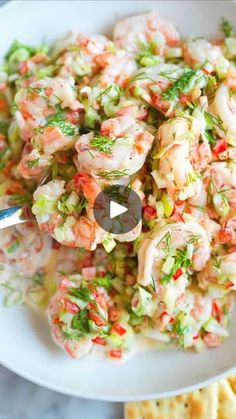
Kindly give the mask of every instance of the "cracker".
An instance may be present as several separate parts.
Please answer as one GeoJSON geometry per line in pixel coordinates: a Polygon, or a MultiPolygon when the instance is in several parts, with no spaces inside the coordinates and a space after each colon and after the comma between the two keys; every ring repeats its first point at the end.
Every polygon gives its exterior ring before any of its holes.
{"type": "Polygon", "coordinates": [[[127,403],[125,407],[125,419],[217,419],[218,401],[218,387],[216,383],[207,387],[193,392],[172,398],[155,401],[148,401],[133,403],[127,403]]]}
{"type": "Polygon", "coordinates": [[[236,395],[236,374],[234,375],[233,375],[227,378],[227,380],[229,383],[235,395],[236,395]]]}
{"type": "Polygon", "coordinates": [[[221,381],[218,384],[219,403],[218,410],[218,419],[232,419],[236,418],[236,396],[233,391],[229,383],[226,379],[221,381]]]}

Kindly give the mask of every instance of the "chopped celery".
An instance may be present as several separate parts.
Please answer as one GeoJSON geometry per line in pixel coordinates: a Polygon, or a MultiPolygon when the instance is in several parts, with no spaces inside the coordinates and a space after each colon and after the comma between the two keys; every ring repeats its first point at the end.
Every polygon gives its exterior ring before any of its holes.
{"type": "Polygon", "coordinates": [[[116,245],[116,241],[113,239],[112,235],[111,235],[108,233],[102,242],[103,246],[105,249],[107,253],[109,253],[113,250],[116,245]]]}

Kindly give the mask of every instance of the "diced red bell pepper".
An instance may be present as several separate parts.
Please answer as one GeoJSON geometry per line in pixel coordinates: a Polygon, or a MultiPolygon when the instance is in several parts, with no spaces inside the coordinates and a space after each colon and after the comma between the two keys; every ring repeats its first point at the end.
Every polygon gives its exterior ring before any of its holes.
{"type": "Polygon", "coordinates": [[[47,87],[44,92],[46,94],[44,95],[48,97],[51,96],[53,93],[53,88],[51,87],[47,87]]]}
{"type": "Polygon", "coordinates": [[[88,315],[89,319],[95,322],[95,323],[98,327],[102,327],[105,326],[105,322],[99,315],[92,311],[90,311],[88,315]]]}
{"type": "Polygon", "coordinates": [[[105,346],[107,343],[105,339],[99,336],[98,336],[94,338],[93,337],[92,342],[93,342],[99,345],[105,346]]]}
{"type": "Polygon", "coordinates": [[[161,321],[165,316],[168,316],[169,320],[169,323],[173,323],[174,322],[174,318],[170,316],[170,315],[167,311],[163,311],[160,316],[161,321]]]}
{"type": "Polygon", "coordinates": [[[53,319],[53,324],[57,325],[55,324],[61,324],[62,323],[59,317],[58,316],[53,319]]]}
{"type": "Polygon", "coordinates": [[[77,314],[80,310],[78,306],[74,303],[68,300],[65,300],[65,305],[66,311],[72,314],[77,314]]]}
{"type": "Polygon", "coordinates": [[[109,353],[110,357],[114,358],[119,359],[122,357],[122,350],[120,349],[112,349],[109,353]]]}
{"type": "Polygon", "coordinates": [[[178,269],[177,270],[173,276],[173,279],[176,280],[181,276],[182,276],[183,272],[184,271],[180,268],[178,269]]]}
{"type": "Polygon", "coordinates": [[[126,332],[127,334],[127,330],[119,323],[115,323],[117,324],[114,324],[112,328],[112,332],[116,332],[118,335],[123,336],[126,332]]]}
{"type": "Polygon", "coordinates": [[[221,138],[223,139],[218,140],[214,146],[212,150],[213,150],[213,152],[216,157],[220,154],[226,151],[227,149],[227,144],[225,138],[221,138]]]}
{"type": "Polygon", "coordinates": [[[192,99],[190,94],[181,94],[179,98],[179,102],[183,105],[185,105],[190,102],[191,102],[192,99]]]}
{"type": "Polygon", "coordinates": [[[27,74],[27,73],[29,69],[28,63],[27,61],[23,61],[19,63],[19,71],[21,75],[23,75],[27,74]]]}
{"type": "Polygon", "coordinates": [[[145,219],[149,221],[150,220],[152,220],[156,218],[157,214],[157,213],[156,209],[152,207],[149,205],[145,205],[143,208],[143,214],[145,219]]]}
{"type": "Polygon", "coordinates": [[[232,238],[232,231],[228,228],[222,228],[221,230],[220,228],[219,235],[219,240],[221,244],[225,244],[231,242],[232,238]]]}
{"type": "Polygon", "coordinates": [[[230,281],[224,286],[228,289],[229,289],[234,286],[234,283],[231,281],[230,281]]]}
{"type": "Polygon", "coordinates": [[[52,239],[52,249],[59,249],[61,246],[61,244],[54,239],[52,239]]]}

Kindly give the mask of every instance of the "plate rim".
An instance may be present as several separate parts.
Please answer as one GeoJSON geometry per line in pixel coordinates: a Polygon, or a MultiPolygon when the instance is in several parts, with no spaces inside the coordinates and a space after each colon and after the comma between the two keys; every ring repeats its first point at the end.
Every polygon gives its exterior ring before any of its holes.
{"type": "Polygon", "coordinates": [[[174,397],[197,390],[204,387],[208,386],[225,378],[230,375],[236,373],[236,366],[226,370],[219,374],[215,375],[196,384],[169,391],[155,393],[151,393],[144,396],[139,395],[137,396],[129,396],[123,397],[119,396],[115,397],[116,396],[98,395],[90,394],[74,390],[68,389],[68,387],[58,386],[48,380],[41,379],[36,376],[17,367],[12,364],[11,362],[0,359],[0,364],[12,372],[28,381],[47,389],[58,393],[70,396],[77,397],[85,399],[90,399],[98,401],[113,402],[128,402],[150,400],[160,400],[166,398],[174,397]]]}

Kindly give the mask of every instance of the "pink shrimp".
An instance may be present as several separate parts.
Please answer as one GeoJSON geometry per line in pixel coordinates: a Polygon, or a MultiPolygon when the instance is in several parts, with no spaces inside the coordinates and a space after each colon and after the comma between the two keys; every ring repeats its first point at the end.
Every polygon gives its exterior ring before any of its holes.
{"type": "Polygon", "coordinates": [[[41,148],[42,148],[43,153],[47,155],[51,155],[58,151],[65,150],[72,148],[76,140],[76,137],[72,136],[64,135],[63,134],[59,127],[47,127],[43,129],[43,134],[37,134],[34,140],[34,144],[35,144],[41,148]]]}
{"type": "Polygon", "coordinates": [[[200,143],[197,141],[191,149],[190,154],[190,159],[194,169],[198,172],[203,171],[212,160],[212,156],[211,149],[209,143],[204,141],[205,142],[200,143]]]}
{"type": "Polygon", "coordinates": [[[183,55],[186,62],[191,66],[195,68],[200,66],[204,64],[204,66],[207,70],[208,74],[216,70],[217,66],[220,62],[221,67],[223,65],[227,67],[229,66],[229,62],[224,56],[220,47],[220,46],[213,45],[209,42],[202,38],[197,38],[195,39],[191,39],[186,42],[183,48],[183,55]]]}
{"type": "Polygon", "coordinates": [[[92,349],[94,342],[94,338],[107,329],[108,323],[108,308],[110,304],[110,299],[105,289],[98,287],[90,280],[86,280],[79,275],[73,275],[68,277],[63,278],[61,284],[51,300],[48,307],[47,312],[49,324],[51,328],[51,333],[55,343],[68,353],[72,357],[77,359],[88,354],[92,349]],[[92,331],[89,326],[86,335],[82,337],[78,335],[78,330],[74,325],[73,320],[78,317],[83,309],[84,314],[89,321],[92,331]],[[76,301],[70,289],[79,292],[82,285],[86,289],[90,299],[80,305],[79,297],[76,301]],[[96,329],[96,333],[92,328],[93,323],[96,329]],[[65,329],[68,331],[66,334],[65,329]]]}
{"type": "Polygon", "coordinates": [[[203,340],[207,347],[216,347],[220,346],[221,342],[221,340],[220,336],[215,335],[211,333],[207,332],[208,333],[204,333],[203,338],[203,340]]]}
{"type": "Polygon", "coordinates": [[[163,54],[166,45],[173,46],[178,44],[180,40],[179,34],[173,25],[168,21],[159,17],[158,12],[150,12],[150,13],[133,16],[120,21],[116,26],[114,32],[114,41],[118,47],[132,52],[136,52],[140,49],[140,45],[145,45],[152,43],[156,45],[156,53],[163,54]]]}
{"type": "Polygon", "coordinates": [[[47,170],[50,166],[52,162],[52,157],[41,154],[36,150],[34,150],[27,154],[22,158],[17,167],[20,174],[23,178],[28,179],[40,179],[45,174],[47,170]]]}
{"type": "Polygon", "coordinates": [[[194,306],[190,313],[192,317],[196,320],[199,320],[203,314],[205,310],[204,301],[202,297],[200,295],[196,294],[196,296],[194,298],[194,306]]]}
{"type": "Polygon", "coordinates": [[[102,172],[113,172],[118,170],[124,173],[123,178],[138,171],[144,164],[146,157],[154,139],[154,135],[148,131],[148,126],[137,121],[134,115],[125,116],[123,111],[123,115],[103,121],[101,125],[101,134],[99,134],[98,141],[102,135],[101,141],[108,143],[108,152],[99,149],[96,145],[97,141],[93,132],[82,135],[76,143],[75,147],[78,153],[75,159],[75,164],[81,172],[81,170],[98,175],[102,172]]]}
{"type": "Polygon", "coordinates": [[[77,175],[73,184],[78,193],[78,195],[69,184],[67,188],[72,203],[69,210],[65,208],[65,218],[62,217],[63,207],[60,212],[58,207],[60,200],[64,195],[66,191],[64,181],[55,180],[37,188],[34,194],[34,203],[32,210],[35,215],[40,228],[44,231],[49,232],[57,241],[70,247],[83,247],[87,250],[95,250],[97,243],[101,243],[105,234],[97,225],[92,212],[92,208],[95,197],[94,187],[95,181],[90,177],[85,180],[82,174],[79,181],[77,175]],[[80,213],[76,212],[76,207],[81,197],[81,193],[88,201],[87,209],[80,213]]]}
{"type": "Polygon", "coordinates": [[[158,154],[158,158],[160,159],[159,170],[159,174],[157,180],[157,186],[161,188],[166,188],[170,191],[172,190],[176,191],[177,195],[180,200],[184,200],[188,198],[193,197],[198,194],[201,188],[201,182],[195,173],[190,158],[191,142],[199,137],[200,133],[198,125],[196,120],[177,117],[176,118],[169,120],[160,126],[158,133],[158,140],[159,138],[161,148],[158,154]]]}

